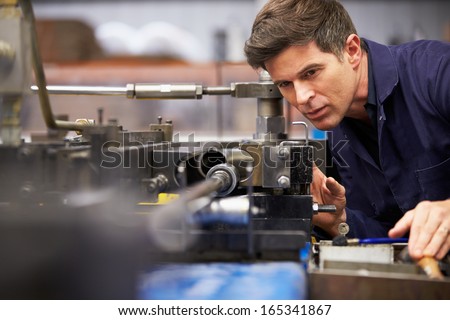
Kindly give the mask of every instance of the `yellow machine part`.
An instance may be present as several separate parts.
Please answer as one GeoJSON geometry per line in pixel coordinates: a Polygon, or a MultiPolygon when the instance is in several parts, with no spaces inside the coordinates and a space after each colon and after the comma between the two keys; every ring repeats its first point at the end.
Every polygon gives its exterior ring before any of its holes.
{"type": "Polygon", "coordinates": [[[168,203],[179,198],[180,195],[179,194],[167,193],[160,193],[158,196],[158,200],[155,202],[139,202],[138,205],[141,206],[146,206],[163,205],[168,203]]]}

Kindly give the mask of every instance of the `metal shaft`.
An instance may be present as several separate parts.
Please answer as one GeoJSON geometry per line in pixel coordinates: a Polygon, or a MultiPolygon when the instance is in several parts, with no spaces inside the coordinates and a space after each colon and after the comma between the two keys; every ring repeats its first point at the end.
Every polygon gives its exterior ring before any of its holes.
{"type": "Polygon", "coordinates": [[[30,0],[22,0],[20,3],[24,17],[30,26],[31,46],[31,51],[34,73],[35,73],[36,81],[41,88],[38,92],[42,113],[47,127],[52,129],[71,130],[77,130],[82,131],[86,126],[74,122],[57,120],[54,118],[48,94],[45,75],[38,44],[36,25],[34,14],[30,0]]]}
{"type": "MultiPolygon", "coordinates": [[[[96,86],[73,86],[69,85],[65,86],[51,85],[46,86],[48,94],[71,95],[103,95],[122,96],[126,96],[127,91],[126,87],[118,87],[96,86]]],[[[30,87],[32,91],[36,92],[40,91],[37,85],[34,85],[30,87]]]]}
{"type": "Polygon", "coordinates": [[[186,201],[190,201],[196,199],[210,195],[218,191],[224,187],[224,183],[222,180],[214,178],[210,178],[203,181],[199,183],[193,187],[189,188],[184,195],[186,201]]]}
{"type": "MultiPolygon", "coordinates": [[[[191,84],[144,84],[138,83],[136,84],[128,84],[124,87],[90,86],[50,85],[46,86],[47,92],[52,95],[86,95],[109,96],[123,96],[132,99],[156,99],[160,100],[165,99],[201,99],[203,94],[220,95],[231,94],[231,87],[207,87],[203,88],[199,85],[191,84]]],[[[39,92],[38,86],[34,85],[30,88],[34,92],[39,92]]]]}
{"type": "MultiPolygon", "coordinates": [[[[123,87],[93,86],[52,85],[45,86],[45,91],[53,95],[105,95],[124,96],[131,99],[201,99],[203,95],[229,95],[238,98],[248,98],[275,99],[277,103],[265,103],[263,108],[268,115],[278,115],[282,113],[281,95],[273,83],[233,83],[229,86],[214,86],[206,87],[196,84],[174,84],[130,83],[123,87]]],[[[30,89],[34,92],[40,93],[41,91],[37,85],[33,85],[30,89]]]]}

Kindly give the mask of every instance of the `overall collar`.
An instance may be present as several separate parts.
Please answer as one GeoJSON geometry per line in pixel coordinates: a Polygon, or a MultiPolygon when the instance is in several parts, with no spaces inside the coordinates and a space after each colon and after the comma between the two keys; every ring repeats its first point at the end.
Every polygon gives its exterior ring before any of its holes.
{"type": "Polygon", "coordinates": [[[377,96],[377,104],[382,104],[391,93],[398,83],[398,72],[390,50],[388,46],[384,45],[365,39],[363,39],[368,48],[369,64],[371,62],[373,78],[377,96]]]}

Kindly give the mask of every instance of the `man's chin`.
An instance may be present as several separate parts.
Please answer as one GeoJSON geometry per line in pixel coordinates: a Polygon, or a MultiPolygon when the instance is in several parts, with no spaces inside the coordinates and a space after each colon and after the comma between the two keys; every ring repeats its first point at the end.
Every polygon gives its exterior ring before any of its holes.
{"type": "Polygon", "coordinates": [[[314,126],[316,129],[324,131],[328,131],[334,129],[337,125],[338,124],[334,124],[322,121],[311,121],[311,122],[314,126]]]}

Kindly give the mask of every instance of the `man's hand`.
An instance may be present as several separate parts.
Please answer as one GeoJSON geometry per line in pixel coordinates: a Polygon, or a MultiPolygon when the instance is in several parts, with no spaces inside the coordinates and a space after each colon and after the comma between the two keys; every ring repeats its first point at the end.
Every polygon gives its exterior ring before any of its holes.
{"type": "Polygon", "coordinates": [[[412,258],[417,260],[425,256],[430,256],[440,260],[445,257],[450,248],[450,199],[443,201],[433,201],[435,202],[425,201],[421,202],[413,209],[405,213],[405,214],[389,232],[389,236],[395,238],[400,237],[410,230],[410,236],[408,245],[409,249],[409,253],[412,258]]]}
{"type": "Polygon", "coordinates": [[[327,177],[322,173],[318,167],[314,165],[313,170],[313,181],[311,185],[311,191],[314,201],[320,204],[336,205],[336,213],[319,213],[313,216],[313,224],[321,228],[333,237],[339,234],[337,228],[340,223],[346,221],[345,209],[346,203],[345,188],[332,177],[327,177]]]}

